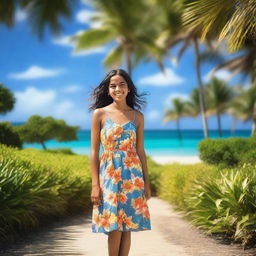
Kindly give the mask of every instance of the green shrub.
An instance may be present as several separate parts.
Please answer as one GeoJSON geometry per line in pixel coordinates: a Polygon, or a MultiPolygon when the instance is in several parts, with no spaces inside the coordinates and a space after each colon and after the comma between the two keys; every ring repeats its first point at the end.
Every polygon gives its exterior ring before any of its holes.
{"type": "Polygon", "coordinates": [[[12,123],[6,122],[0,122],[0,144],[2,144],[13,147],[22,148],[22,142],[19,136],[19,135],[14,129],[11,124],[12,123]]]}
{"type": "Polygon", "coordinates": [[[152,196],[156,196],[158,192],[158,188],[160,187],[160,181],[161,171],[163,170],[162,165],[158,164],[152,160],[148,155],[147,157],[147,163],[148,167],[149,179],[150,183],[151,191],[152,196]]]}
{"type": "Polygon", "coordinates": [[[67,154],[72,155],[76,154],[69,148],[58,148],[54,149],[46,149],[45,152],[56,153],[67,154]]]}
{"type": "Polygon", "coordinates": [[[256,166],[250,165],[246,165],[230,170],[223,170],[220,177],[213,178],[205,181],[197,180],[191,191],[185,200],[188,206],[188,213],[191,218],[193,223],[205,230],[208,234],[215,233],[220,233],[229,237],[246,245],[255,239],[256,231],[256,178],[256,166]]]}
{"type": "Polygon", "coordinates": [[[194,183],[194,179],[205,179],[205,177],[210,177],[218,174],[217,167],[207,165],[203,163],[188,165],[176,164],[166,165],[162,166],[162,170],[157,190],[159,197],[163,198],[174,205],[176,209],[181,210],[186,210],[187,206],[185,199],[190,191],[194,183]]]}
{"type": "Polygon", "coordinates": [[[255,156],[256,144],[255,140],[251,138],[230,138],[226,139],[205,139],[199,143],[199,155],[202,160],[208,164],[212,164],[219,165],[223,167],[234,166],[240,164],[251,162],[251,163],[256,162],[256,158],[252,157],[255,156]]]}
{"type": "Polygon", "coordinates": [[[88,157],[79,155],[54,154],[40,150],[32,149],[19,150],[0,145],[0,191],[1,195],[0,200],[0,241],[7,240],[12,240],[35,227],[44,224],[48,219],[71,214],[84,210],[89,207],[90,203],[91,178],[89,168],[89,161],[88,157]]]}

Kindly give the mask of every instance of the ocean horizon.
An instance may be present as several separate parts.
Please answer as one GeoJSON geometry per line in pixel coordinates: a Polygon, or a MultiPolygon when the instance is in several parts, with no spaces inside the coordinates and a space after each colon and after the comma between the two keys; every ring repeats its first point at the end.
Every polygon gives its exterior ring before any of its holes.
{"type": "MultiPolygon", "coordinates": [[[[180,141],[176,130],[144,130],[144,145],[146,154],[150,156],[199,156],[198,147],[199,142],[204,139],[203,130],[181,130],[182,139],[180,141]]],[[[90,130],[79,130],[77,133],[78,140],[74,141],[64,142],[58,142],[55,140],[50,140],[45,143],[47,149],[62,148],[70,148],[74,152],[78,154],[86,155],[90,155],[90,130]]],[[[230,132],[230,130],[222,130],[222,138],[239,137],[250,137],[251,131],[249,130],[237,130],[233,133],[230,132]]],[[[24,143],[22,148],[33,148],[42,149],[42,145],[37,143],[24,143]]],[[[209,130],[209,138],[219,138],[218,131],[216,130],[209,130]]]]}

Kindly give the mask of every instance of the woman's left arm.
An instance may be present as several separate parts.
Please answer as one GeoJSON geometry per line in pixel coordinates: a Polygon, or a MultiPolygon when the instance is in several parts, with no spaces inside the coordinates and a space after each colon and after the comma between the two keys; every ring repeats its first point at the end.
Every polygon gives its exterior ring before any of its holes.
{"type": "Polygon", "coordinates": [[[137,123],[136,142],[136,150],[141,162],[142,166],[143,173],[144,177],[144,183],[145,195],[148,201],[149,198],[150,200],[151,195],[150,184],[148,172],[146,154],[145,155],[144,144],[144,117],[142,113],[138,112],[137,111],[136,125],[137,123]]]}

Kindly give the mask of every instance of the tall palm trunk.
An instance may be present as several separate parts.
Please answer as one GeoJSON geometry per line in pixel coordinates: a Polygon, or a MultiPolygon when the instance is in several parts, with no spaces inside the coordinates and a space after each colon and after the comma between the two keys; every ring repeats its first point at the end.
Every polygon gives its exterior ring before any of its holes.
{"type": "Polygon", "coordinates": [[[176,121],[177,131],[179,139],[182,140],[181,130],[180,129],[180,125],[179,118],[177,118],[176,121]]]}
{"type": "Polygon", "coordinates": [[[221,123],[221,119],[219,111],[217,109],[217,116],[218,130],[219,136],[222,137],[221,123]]]}
{"type": "Polygon", "coordinates": [[[203,86],[201,77],[200,64],[199,55],[198,42],[196,37],[195,39],[194,37],[193,42],[195,53],[195,61],[196,69],[198,84],[198,88],[200,104],[200,110],[202,117],[203,125],[204,135],[207,139],[209,137],[207,119],[205,114],[206,110],[204,96],[203,86]]]}

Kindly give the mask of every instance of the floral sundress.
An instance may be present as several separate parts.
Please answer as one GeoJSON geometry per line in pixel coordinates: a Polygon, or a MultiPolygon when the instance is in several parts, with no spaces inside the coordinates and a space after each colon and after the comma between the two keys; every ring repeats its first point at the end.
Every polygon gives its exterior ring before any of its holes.
{"type": "Polygon", "coordinates": [[[118,124],[108,117],[105,123],[101,130],[100,135],[103,151],[100,156],[99,179],[100,186],[102,190],[102,203],[98,206],[94,205],[92,215],[92,232],[99,232],[107,234],[113,230],[126,231],[134,231],[151,230],[150,215],[144,190],[144,179],[141,162],[136,152],[136,128],[135,119],[123,125],[118,124]]]}

